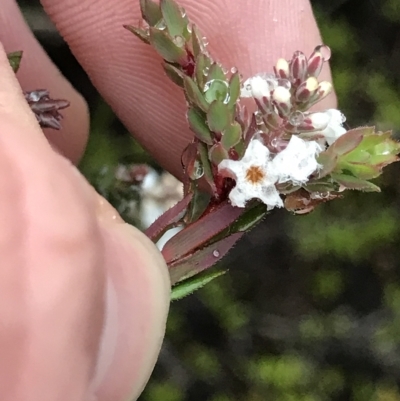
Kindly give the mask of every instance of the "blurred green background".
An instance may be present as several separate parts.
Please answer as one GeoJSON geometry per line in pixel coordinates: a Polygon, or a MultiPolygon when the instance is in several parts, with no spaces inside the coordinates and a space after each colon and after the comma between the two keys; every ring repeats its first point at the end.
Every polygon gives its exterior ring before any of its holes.
{"type": "MultiPolygon", "coordinates": [[[[159,360],[149,384],[141,397],[141,401],[271,401],[400,401],[400,233],[399,222],[400,200],[400,166],[391,165],[378,183],[384,192],[380,194],[348,194],[345,199],[328,203],[308,216],[292,216],[282,211],[274,213],[242,240],[225,261],[230,272],[190,297],[172,304],[166,336],[159,360]]],[[[333,51],[331,65],[341,110],[345,113],[349,126],[376,124],[382,129],[393,129],[396,135],[400,133],[400,0],[313,0],[313,5],[325,42],[333,51]]],[[[129,136],[121,124],[100,98],[62,40],[43,14],[37,1],[20,1],[27,19],[39,39],[62,71],[88,100],[92,115],[91,139],[81,169],[94,184],[116,204],[122,202],[121,195],[112,189],[112,170],[119,161],[155,163],[129,136]]]]}

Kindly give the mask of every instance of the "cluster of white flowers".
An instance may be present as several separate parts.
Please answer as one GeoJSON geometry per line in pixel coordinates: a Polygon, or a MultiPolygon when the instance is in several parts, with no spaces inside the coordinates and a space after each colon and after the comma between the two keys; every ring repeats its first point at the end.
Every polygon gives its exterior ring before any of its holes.
{"type": "Polygon", "coordinates": [[[322,149],[316,141],[304,141],[293,134],[286,148],[274,157],[269,150],[261,141],[254,139],[249,143],[244,156],[241,160],[235,161],[226,159],[221,162],[218,167],[219,172],[223,175],[235,179],[236,185],[229,194],[229,198],[233,206],[244,207],[247,201],[253,199],[259,199],[268,206],[268,210],[283,206],[283,202],[277,189],[275,184],[280,183],[290,182],[296,185],[303,184],[308,181],[309,176],[319,168],[316,158],[319,153],[322,149]]]}

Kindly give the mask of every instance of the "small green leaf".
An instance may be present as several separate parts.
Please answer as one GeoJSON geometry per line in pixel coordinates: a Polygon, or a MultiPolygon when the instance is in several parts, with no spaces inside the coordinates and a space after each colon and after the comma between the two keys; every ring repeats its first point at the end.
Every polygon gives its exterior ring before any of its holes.
{"type": "Polygon", "coordinates": [[[303,188],[310,193],[314,193],[318,192],[321,193],[326,193],[328,192],[337,191],[337,185],[331,182],[327,181],[317,181],[315,182],[308,182],[307,185],[304,185],[303,188]]]}
{"type": "Polygon", "coordinates": [[[227,150],[223,147],[221,143],[217,143],[210,148],[209,153],[209,158],[214,165],[218,165],[221,161],[225,159],[229,159],[229,156],[227,150]]]}
{"type": "Polygon", "coordinates": [[[338,156],[332,152],[328,151],[327,151],[320,153],[318,157],[317,158],[318,164],[322,165],[322,167],[319,171],[318,176],[320,178],[322,178],[328,175],[335,169],[337,162],[338,156]]]}
{"type": "Polygon", "coordinates": [[[124,28],[128,30],[145,43],[148,44],[150,43],[149,39],[149,35],[148,32],[147,32],[142,29],[136,28],[135,26],[129,25],[124,25],[124,28]]]}
{"type": "Polygon", "coordinates": [[[221,132],[228,128],[230,124],[231,120],[231,116],[230,111],[227,105],[221,101],[217,100],[211,103],[207,112],[207,122],[210,129],[215,132],[221,132]]]}
{"type": "Polygon", "coordinates": [[[208,110],[209,106],[209,105],[205,99],[199,88],[194,80],[187,76],[185,76],[184,81],[184,83],[185,93],[190,103],[198,107],[202,110],[206,112],[208,110]]]}
{"type": "Polygon", "coordinates": [[[196,184],[193,190],[193,197],[191,202],[186,216],[185,217],[185,223],[188,224],[192,223],[200,218],[207,208],[210,202],[211,194],[203,191],[199,189],[197,183],[196,184]]]}
{"type": "Polygon", "coordinates": [[[227,270],[223,271],[215,272],[207,272],[204,274],[186,280],[176,285],[172,288],[171,295],[171,301],[179,300],[191,294],[197,290],[200,289],[213,280],[221,276],[227,272],[227,270]]]}
{"type": "Polygon", "coordinates": [[[17,52],[8,53],[7,55],[10,65],[15,73],[18,71],[22,57],[23,53],[22,51],[15,51],[17,52]]]}
{"type": "Polygon", "coordinates": [[[192,48],[195,59],[203,52],[205,46],[204,45],[203,41],[202,36],[198,30],[197,26],[193,25],[192,28],[192,48]]]}
{"type": "Polygon", "coordinates": [[[235,146],[239,143],[242,138],[242,130],[240,124],[235,121],[235,122],[226,128],[223,133],[221,142],[224,148],[227,150],[235,146]]]}
{"type": "Polygon", "coordinates": [[[216,191],[216,186],[214,180],[211,163],[208,157],[208,147],[204,143],[200,143],[198,149],[201,161],[203,165],[204,171],[204,176],[212,191],[215,195],[216,191]]]}
{"type": "Polygon", "coordinates": [[[236,103],[239,97],[240,93],[240,87],[241,85],[240,80],[240,76],[238,72],[235,72],[231,77],[229,83],[229,107],[233,107],[236,103]]]}
{"type": "Polygon", "coordinates": [[[164,63],[163,66],[164,70],[167,75],[174,83],[183,88],[184,84],[183,85],[184,76],[185,76],[181,70],[173,65],[169,63],[164,63]]]}
{"type": "Polygon", "coordinates": [[[154,26],[162,19],[162,15],[161,10],[159,4],[151,0],[140,0],[140,5],[142,16],[145,21],[147,21],[150,26],[154,26]]]}
{"type": "Polygon", "coordinates": [[[207,74],[209,68],[210,62],[209,58],[203,54],[199,54],[196,59],[195,74],[196,79],[199,87],[204,88],[207,79],[206,72],[207,74]]]}
{"type": "Polygon", "coordinates": [[[161,12],[169,33],[171,37],[179,36],[183,37],[184,32],[187,25],[187,22],[182,14],[183,14],[182,10],[176,2],[172,0],[161,0],[160,2],[161,12]]]}
{"type": "Polygon", "coordinates": [[[230,235],[240,232],[246,232],[254,227],[266,216],[267,212],[267,205],[259,202],[252,207],[245,211],[228,229],[230,235]]]}
{"type": "Polygon", "coordinates": [[[204,86],[204,94],[205,98],[208,103],[212,103],[213,101],[218,100],[226,104],[229,102],[229,84],[225,80],[215,79],[210,80],[207,76],[207,80],[204,86]]]}
{"type": "Polygon", "coordinates": [[[380,192],[380,188],[374,184],[368,181],[364,180],[351,176],[343,174],[332,174],[331,177],[333,180],[342,185],[348,189],[358,190],[366,192],[380,192]]]}
{"type": "Polygon", "coordinates": [[[338,173],[345,171],[349,171],[353,176],[358,178],[364,180],[372,179],[378,177],[381,173],[381,168],[378,166],[369,165],[369,164],[354,163],[340,162],[340,160],[337,166],[334,171],[338,173]]]}
{"type": "Polygon", "coordinates": [[[159,54],[167,61],[171,63],[178,63],[180,64],[184,62],[186,58],[186,51],[180,47],[176,46],[171,39],[166,33],[155,28],[150,28],[150,33],[149,40],[152,45],[159,54]]]}
{"type": "Polygon", "coordinates": [[[205,116],[202,116],[199,111],[194,108],[190,108],[188,111],[187,116],[190,127],[195,134],[198,139],[203,142],[209,145],[213,144],[212,134],[207,125],[205,121],[205,116]]]}
{"type": "Polygon", "coordinates": [[[214,62],[210,67],[208,73],[208,80],[214,80],[212,79],[225,81],[226,79],[225,73],[224,72],[222,68],[218,63],[214,62]]]}

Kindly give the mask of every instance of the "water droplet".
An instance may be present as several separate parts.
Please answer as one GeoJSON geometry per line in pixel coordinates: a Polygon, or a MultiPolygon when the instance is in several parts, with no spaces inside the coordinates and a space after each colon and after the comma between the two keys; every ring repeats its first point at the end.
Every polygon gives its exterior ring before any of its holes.
{"type": "Polygon", "coordinates": [[[191,34],[193,29],[193,27],[191,23],[189,23],[186,28],[188,33],[191,34]]]}
{"type": "Polygon", "coordinates": [[[277,147],[278,143],[278,139],[277,138],[273,138],[271,141],[271,146],[273,147],[277,147]]]}
{"type": "Polygon", "coordinates": [[[245,85],[246,92],[247,91],[251,91],[252,89],[252,85],[249,83],[245,85]]]}
{"type": "Polygon", "coordinates": [[[321,45],[316,48],[317,51],[318,49],[321,54],[324,61],[328,61],[331,57],[331,50],[329,46],[325,45],[321,45]]]}
{"type": "Polygon", "coordinates": [[[160,30],[164,30],[166,29],[166,25],[164,20],[162,19],[155,25],[155,29],[156,28],[160,30]]]}
{"type": "Polygon", "coordinates": [[[222,71],[225,75],[228,74],[229,71],[227,71],[229,70],[223,67],[221,67],[222,71]]]}
{"type": "Polygon", "coordinates": [[[207,46],[209,43],[206,37],[203,37],[202,40],[204,46],[207,46]]]}
{"type": "Polygon", "coordinates": [[[262,125],[264,123],[262,113],[260,111],[256,111],[254,114],[257,126],[258,125],[262,125]]]}
{"type": "Polygon", "coordinates": [[[277,80],[278,86],[281,86],[289,90],[291,89],[291,82],[287,79],[282,78],[277,80]]]}
{"type": "Polygon", "coordinates": [[[203,75],[206,76],[208,75],[209,71],[209,67],[204,67],[203,71],[203,75]]]}
{"type": "Polygon", "coordinates": [[[259,76],[263,78],[267,83],[269,87],[269,90],[272,91],[278,86],[278,81],[275,75],[273,74],[267,73],[263,73],[265,74],[259,74],[259,76]]]}
{"type": "Polygon", "coordinates": [[[232,67],[230,70],[232,74],[234,74],[238,72],[238,71],[237,67],[232,67]]]}
{"type": "Polygon", "coordinates": [[[225,81],[218,79],[214,79],[207,82],[204,87],[204,94],[206,99],[208,103],[212,103],[215,100],[219,100],[226,104],[230,101],[229,88],[229,84],[225,81]]]}
{"type": "Polygon", "coordinates": [[[295,111],[289,115],[289,121],[293,126],[297,126],[301,124],[304,120],[305,116],[304,115],[301,111],[295,111]]]}
{"type": "Polygon", "coordinates": [[[220,256],[220,252],[218,250],[214,250],[213,252],[213,256],[217,258],[220,256]]]}
{"type": "Polygon", "coordinates": [[[341,119],[340,120],[342,125],[346,120],[346,116],[342,113],[341,114],[341,119]]]}
{"type": "Polygon", "coordinates": [[[183,46],[185,43],[185,39],[181,36],[178,35],[173,38],[173,40],[174,44],[179,47],[183,47],[183,46]]]}
{"type": "Polygon", "coordinates": [[[181,15],[183,18],[186,17],[186,10],[183,8],[181,8],[181,15]]]}
{"type": "Polygon", "coordinates": [[[39,91],[33,91],[28,94],[27,99],[28,101],[35,102],[39,101],[41,97],[41,95],[39,91]]]}
{"type": "Polygon", "coordinates": [[[264,138],[265,134],[262,130],[257,130],[254,134],[252,138],[255,139],[257,139],[261,141],[262,142],[264,142],[264,138]]]}

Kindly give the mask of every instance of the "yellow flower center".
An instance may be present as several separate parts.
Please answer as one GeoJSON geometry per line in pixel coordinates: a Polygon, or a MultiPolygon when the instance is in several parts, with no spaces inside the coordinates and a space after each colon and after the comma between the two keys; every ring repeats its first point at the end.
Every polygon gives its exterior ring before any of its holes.
{"type": "Polygon", "coordinates": [[[265,175],[263,169],[259,166],[252,166],[246,170],[246,180],[250,182],[250,183],[254,185],[259,183],[263,180],[265,175]]]}

